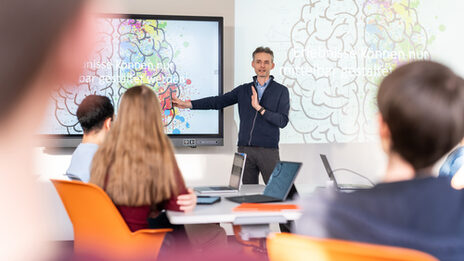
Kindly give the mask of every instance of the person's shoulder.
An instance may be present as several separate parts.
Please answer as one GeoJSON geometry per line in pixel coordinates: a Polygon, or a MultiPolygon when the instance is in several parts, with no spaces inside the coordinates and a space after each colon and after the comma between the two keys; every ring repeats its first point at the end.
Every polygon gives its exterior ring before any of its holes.
{"type": "Polygon", "coordinates": [[[244,83],[234,88],[237,89],[242,89],[248,87],[248,88],[253,85],[253,82],[247,82],[249,83],[244,83]]]}
{"type": "Polygon", "coordinates": [[[288,93],[289,92],[287,87],[284,85],[278,82],[274,79],[271,82],[271,83],[275,89],[279,90],[280,91],[288,93]]]}
{"type": "Polygon", "coordinates": [[[97,151],[99,146],[97,144],[89,143],[80,143],[76,148],[73,153],[73,157],[93,157],[93,154],[97,151]]]}
{"type": "Polygon", "coordinates": [[[82,143],[80,144],[79,144],[77,149],[85,151],[96,151],[99,147],[99,145],[98,144],[90,143],[82,143]]]}
{"type": "Polygon", "coordinates": [[[80,143],[78,146],[78,148],[89,149],[98,149],[99,145],[94,143],[80,143]]]}
{"type": "Polygon", "coordinates": [[[380,183],[375,186],[373,190],[375,195],[388,195],[390,196],[395,195],[395,197],[401,197],[411,195],[424,194],[429,193],[435,195],[439,190],[441,194],[452,193],[455,191],[451,186],[451,181],[452,177],[448,176],[442,176],[436,177],[431,174],[425,174],[420,177],[408,180],[393,182],[380,183]]]}
{"type": "Polygon", "coordinates": [[[280,83],[275,80],[274,81],[273,79],[271,83],[276,86],[280,88],[286,89],[288,88],[284,85],[280,83]]]}
{"type": "Polygon", "coordinates": [[[253,82],[248,82],[250,83],[245,83],[237,86],[232,90],[238,92],[243,92],[247,93],[247,89],[248,91],[251,86],[252,86],[253,82]]]}

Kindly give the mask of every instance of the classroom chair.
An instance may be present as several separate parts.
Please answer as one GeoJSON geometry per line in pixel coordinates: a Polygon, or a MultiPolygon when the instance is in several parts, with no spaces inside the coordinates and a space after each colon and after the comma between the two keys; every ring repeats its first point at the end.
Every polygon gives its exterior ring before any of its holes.
{"type": "Polygon", "coordinates": [[[164,238],[167,232],[171,231],[171,229],[145,229],[134,232],[130,231],[127,225],[112,201],[104,191],[96,185],[85,183],[79,181],[53,180],[51,181],[55,187],[72,222],[74,231],[74,252],[77,257],[88,257],[94,260],[156,260],[164,238]]]}
{"type": "Polygon", "coordinates": [[[322,239],[286,233],[279,233],[277,234],[271,234],[267,239],[267,250],[270,261],[285,261],[289,260],[296,261],[305,261],[309,260],[328,261],[336,260],[351,261],[365,261],[370,260],[387,261],[438,261],[438,259],[426,253],[416,250],[398,247],[371,244],[332,239],[322,239]]]}

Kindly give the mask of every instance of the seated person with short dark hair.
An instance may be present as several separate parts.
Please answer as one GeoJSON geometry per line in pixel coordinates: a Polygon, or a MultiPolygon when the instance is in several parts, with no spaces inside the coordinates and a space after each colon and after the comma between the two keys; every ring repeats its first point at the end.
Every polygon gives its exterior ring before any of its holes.
{"type": "Polygon", "coordinates": [[[450,184],[451,177],[433,177],[431,167],[464,137],[464,87],[462,79],[445,66],[431,61],[419,61],[398,67],[383,80],[379,88],[377,100],[379,108],[379,131],[381,143],[388,159],[383,182],[368,190],[345,193],[328,190],[313,194],[299,201],[304,213],[294,226],[294,232],[315,237],[332,238],[411,248],[429,253],[442,260],[464,260],[464,191],[453,189],[450,184]]]}
{"type": "Polygon", "coordinates": [[[88,182],[90,178],[90,170],[93,157],[99,146],[104,140],[108,131],[109,131],[114,114],[114,108],[109,98],[105,96],[95,95],[88,95],[80,104],[76,113],[79,122],[84,132],[82,141],[73,153],[70,166],[66,172],[66,174],[70,179],[88,182]]]}

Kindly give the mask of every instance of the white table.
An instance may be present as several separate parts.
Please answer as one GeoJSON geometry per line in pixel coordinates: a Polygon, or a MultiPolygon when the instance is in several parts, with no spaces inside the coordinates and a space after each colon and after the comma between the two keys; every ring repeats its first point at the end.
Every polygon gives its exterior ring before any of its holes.
{"type": "MultiPolygon", "coordinates": [[[[210,205],[197,205],[194,211],[190,213],[177,212],[173,211],[167,211],[167,216],[172,224],[194,224],[217,223],[229,223],[242,226],[242,238],[246,239],[252,237],[259,237],[266,236],[269,231],[269,223],[284,223],[298,219],[301,215],[299,210],[286,210],[277,212],[251,211],[244,211],[236,212],[232,209],[240,204],[228,200],[223,197],[229,196],[255,194],[260,194],[264,189],[264,185],[244,185],[239,193],[233,193],[221,194],[222,197],[220,202],[210,205]]],[[[293,202],[286,202],[286,204],[290,204],[293,202]]]]}

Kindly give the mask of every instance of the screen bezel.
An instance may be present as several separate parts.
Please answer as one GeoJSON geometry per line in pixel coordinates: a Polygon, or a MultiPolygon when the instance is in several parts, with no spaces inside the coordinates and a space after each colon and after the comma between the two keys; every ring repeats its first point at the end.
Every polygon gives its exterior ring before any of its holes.
{"type": "MultiPolygon", "coordinates": [[[[223,17],[209,16],[189,16],[167,15],[137,14],[123,14],[104,13],[96,15],[99,18],[116,18],[139,19],[145,19],[180,21],[212,21],[218,23],[218,54],[219,64],[218,91],[218,95],[222,95],[224,86],[223,82],[224,76],[224,62],[223,60],[224,52],[223,48],[224,44],[224,38],[223,17]]],[[[224,126],[223,121],[224,121],[223,108],[218,111],[218,134],[167,134],[169,138],[182,140],[185,139],[223,139],[223,130],[224,126]]],[[[83,134],[38,134],[39,138],[57,140],[75,140],[83,138],[83,134]]],[[[52,143],[54,147],[58,144],[52,143]]],[[[223,145],[222,143],[218,143],[219,145],[223,145]]]]}

